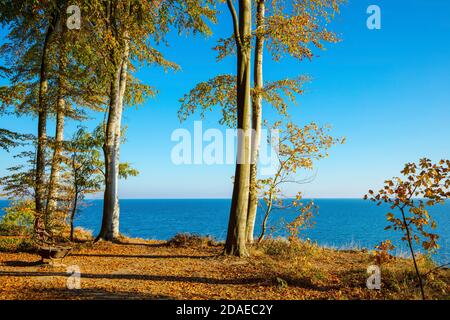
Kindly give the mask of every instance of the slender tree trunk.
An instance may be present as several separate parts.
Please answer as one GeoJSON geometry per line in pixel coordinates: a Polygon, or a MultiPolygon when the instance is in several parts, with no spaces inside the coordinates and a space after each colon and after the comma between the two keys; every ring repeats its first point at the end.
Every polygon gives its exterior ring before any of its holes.
{"type": "Polygon", "coordinates": [[[103,214],[101,230],[96,240],[102,239],[105,240],[112,241],[113,239],[112,225],[116,194],[117,187],[115,178],[115,167],[116,169],[114,153],[115,143],[114,144],[115,136],[115,129],[118,119],[117,109],[119,96],[120,80],[121,67],[117,67],[114,78],[111,84],[110,93],[110,99],[108,117],[105,133],[105,141],[103,147],[105,171],[105,185],[103,207],[103,214]]]}
{"type": "Polygon", "coordinates": [[[261,232],[257,242],[259,244],[264,239],[267,227],[267,224],[268,218],[271,212],[272,206],[272,195],[271,193],[269,203],[267,208],[263,219],[261,232]]]}
{"type": "Polygon", "coordinates": [[[76,213],[78,202],[78,191],[76,191],[73,205],[72,210],[70,217],[70,241],[73,242],[74,240],[74,221],[76,213]]]}
{"type": "Polygon", "coordinates": [[[422,298],[424,300],[426,300],[426,298],[423,286],[422,279],[418,266],[416,261],[415,254],[412,244],[412,236],[411,238],[409,227],[407,223],[404,211],[405,210],[401,208],[401,210],[403,221],[407,234],[407,239],[410,251],[412,256],[413,262],[418,280],[421,292],[422,298]]]}
{"type": "MultiPolygon", "coordinates": [[[[224,253],[237,256],[247,256],[248,252],[246,246],[246,227],[249,196],[251,143],[250,131],[251,125],[251,85],[250,81],[251,75],[251,47],[249,42],[251,35],[251,0],[239,0],[239,22],[237,22],[234,6],[231,11],[234,17],[235,33],[238,46],[237,61],[237,114],[239,134],[238,135],[238,153],[230,214],[227,237],[224,253]]],[[[231,9],[232,1],[228,0],[228,4],[231,9]]]]}
{"type": "Polygon", "coordinates": [[[105,143],[103,147],[105,162],[105,187],[102,226],[99,234],[96,240],[103,239],[103,240],[112,241],[119,236],[119,212],[118,191],[119,169],[119,155],[121,135],[121,124],[123,105],[123,101],[125,93],[127,81],[127,72],[129,53],[129,39],[125,37],[123,52],[120,65],[116,70],[114,80],[111,86],[109,111],[105,137],[105,143]]]}
{"type": "Polygon", "coordinates": [[[50,221],[52,216],[57,208],[59,185],[60,171],[60,167],[62,159],[61,153],[62,154],[64,138],[65,114],[65,75],[67,63],[67,56],[65,40],[65,29],[63,26],[60,43],[59,71],[58,80],[58,96],[56,110],[56,126],[54,151],[52,160],[48,194],[46,214],[50,221]]]}
{"type": "MultiPolygon", "coordinates": [[[[115,169],[114,178],[116,182],[115,186],[118,187],[119,173],[120,155],[121,133],[121,122],[123,110],[123,105],[126,88],[127,84],[128,70],[129,46],[128,34],[125,34],[125,44],[124,55],[122,63],[120,79],[120,83],[118,113],[118,120],[115,131],[115,169]]],[[[118,189],[115,192],[115,200],[113,216],[112,225],[113,237],[115,238],[119,236],[120,214],[119,200],[118,193],[118,189]]]]}
{"type": "Polygon", "coordinates": [[[255,53],[254,70],[254,75],[255,89],[252,104],[252,128],[253,130],[252,149],[250,171],[250,188],[246,235],[248,243],[253,243],[254,239],[254,229],[258,203],[257,176],[257,164],[261,137],[262,119],[262,97],[261,92],[263,88],[263,62],[264,40],[264,35],[262,34],[265,14],[265,0],[257,0],[256,35],[255,53]]]}
{"type": "MultiPolygon", "coordinates": [[[[46,161],[45,156],[47,144],[47,129],[46,131],[48,109],[46,98],[48,87],[48,52],[51,39],[59,16],[56,13],[51,16],[45,37],[42,51],[40,71],[38,106],[38,133],[37,142],[36,165],[35,188],[35,208],[38,215],[44,214],[45,206],[45,171],[46,161]]],[[[47,217],[43,221],[48,222],[47,217]]]]}

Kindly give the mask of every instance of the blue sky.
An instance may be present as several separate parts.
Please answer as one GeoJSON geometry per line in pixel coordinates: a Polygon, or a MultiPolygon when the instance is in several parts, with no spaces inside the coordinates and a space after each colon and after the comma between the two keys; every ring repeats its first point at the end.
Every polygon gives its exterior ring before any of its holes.
{"type": "MultiPolygon", "coordinates": [[[[334,147],[330,152],[330,157],[317,163],[316,180],[299,187],[306,197],[362,197],[369,188],[376,188],[386,179],[399,173],[404,163],[414,161],[425,156],[434,160],[450,157],[450,43],[447,38],[450,33],[450,2],[446,0],[349,0],[331,26],[344,40],[340,43],[328,46],[326,51],[316,51],[317,56],[312,62],[283,59],[280,63],[265,60],[265,80],[274,80],[290,76],[309,75],[313,80],[307,85],[305,95],[298,97],[298,104],[290,109],[296,123],[305,124],[311,121],[332,125],[334,135],[347,137],[347,144],[334,147]],[[372,3],[381,7],[382,30],[369,30],[366,26],[366,9],[372,3]]],[[[217,64],[212,48],[218,38],[230,36],[232,26],[228,12],[223,5],[218,25],[213,26],[214,35],[208,38],[179,36],[174,33],[169,36],[170,47],[162,49],[168,58],[180,64],[183,69],[176,73],[164,71],[158,68],[143,68],[136,73],[142,81],[156,87],[161,93],[138,108],[128,108],[124,115],[124,124],[128,126],[127,141],[121,151],[121,159],[132,163],[141,172],[140,176],[120,183],[121,198],[229,198],[232,190],[231,177],[234,173],[234,165],[172,165],[170,155],[175,143],[170,140],[171,132],[180,127],[192,130],[195,117],[180,125],[177,116],[180,98],[198,83],[221,73],[234,73],[234,58],[217,64]]],[[[0,120],[0,127],[18,131],[36,133],[36,119],[4,116],[0,120]]],[[[6,174],[5,168],[14,164],[12,155],[0,150],[0,175],[6,174]]],[[[203,129],[218,128],[219,113],[213,111],[203,123],[203,129]]],[[[93,114],[87,125],[94,127],[102,118],[101,114],[93,114]]],[[[286,188],[286,194],[295,194],[299,186],[286,188]]],[[[264,113],[270,120],[274,114],[266,105],[264,113]]],[[[70,123],[66,135],[70,135],[78,123],[70,123]]],[[[51,121],[48,130],[52,134],[54,125],[51,121]]]]}

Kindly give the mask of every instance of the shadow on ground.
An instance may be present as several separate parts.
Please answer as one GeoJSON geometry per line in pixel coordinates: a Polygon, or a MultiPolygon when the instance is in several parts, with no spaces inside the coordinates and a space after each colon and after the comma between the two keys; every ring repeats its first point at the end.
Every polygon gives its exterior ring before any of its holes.
{"type": "MultiPolygon", "coordinates": [[[[136,274],[102,274],[82,273],[81,277],[91,279],[104,279],[127,280],[159,281],[168,282],[176,282],[199,283],[223,285],[257,284],[259,283],[266,282],[266,279],[256,277],[232,279],[221,279],[201,277],[190,277],[180,276],[158,275],[136,274]]],[[[0,277],[4,276],[5,277],[67,277],[69,273],[62,272],[22,271],[24,272],[16,271],[0,271],[0,277]]]]}

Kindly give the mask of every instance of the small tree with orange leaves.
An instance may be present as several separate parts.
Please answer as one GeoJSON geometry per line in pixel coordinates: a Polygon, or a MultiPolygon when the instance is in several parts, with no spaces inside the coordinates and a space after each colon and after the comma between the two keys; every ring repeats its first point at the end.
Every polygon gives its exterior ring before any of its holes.
{"type": "Polygon", "coordinates": [[[403,233],[402,240],[407,241],[414,265],[415,270],[420,287],[423,300],[425,297],[422,280],[417,263],[413,244],[421,245],[422,249],[429,253],[434,251],[440,247],[437,243],[439,235],[428,231],[436,228],[436,223],[429,214],[428,208],[438,204],[443,204],[450,196],[450,160],[442,160],[434,164],[429,159],[423,158],[417,163],[407,163],[402,171],[403,178],[398,177],[385,181],[385,186],[377,193],[372,190],[364,198],[376,202],[378,206],[384,203],[389,204],[391,210],[395,210],[401,215],[396,215],[392,212],[387,213],[386,217],[389,223],[385,230],[391,229],[395,230],[399,230],[403,233]]]}
{"type": "Polygon", "coordinates": [[[258,239],[259,244],[264,238],[267,227],[268,218],[274,207],[295,209],[298,215],[292,222],[287,225],[290,238],[290,240],[298,236],[299,231],[311,225],[310,220],[317,210],[317,207],[311,202],[305,205],[301,203],[302,196],[300,192],[297,193],[296,197],[287,203],[286,198],[283,194],[283,186],[290,184],[301,184],[309,182],[313,178],[299,179],[297,173],[301,170],[312,170],[314,167],[314,162],[328,156],[328,149],[338,143],[344,143],[344,139],[339,138],[335,138],[329,135],[330,126],[319,127],[316,123],[311,123],[302,127],[298,126],[291,122],[287,122],[284,128],[281,121],[277,121],[272,127],[272,132],[275,128],[280,131],[279,142],[279,149],[277,154],[278,160],[278,165],[274,175],[268,178],[258,180],[259,198],[262,198],[264,205],[264,211],[261,234],[258,239]]]}

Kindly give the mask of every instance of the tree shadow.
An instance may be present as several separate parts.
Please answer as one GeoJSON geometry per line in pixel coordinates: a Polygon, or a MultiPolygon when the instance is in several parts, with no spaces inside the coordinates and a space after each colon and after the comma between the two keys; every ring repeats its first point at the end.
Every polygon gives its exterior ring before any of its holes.
{"type": "Polygon", "coordinates": [[[88,254],[72,253],[74,254],[70,254],[70,256],[77,257],[93,257],[116,258],[135,258],[158,259],[203,259],[214,258],[217,256],[215,255],[210,255],[206,256],[206,255],[201,256],[183,255],[129,255],[107,254],[88,254]]]}
{"type": "Polygon", "coordinates": [[[72,299],[95,300],[174,300],[175,297],[164,295],[160,295],[148,294],[139,292],[125,291],[109,291],[104,289],[92,288],[69,289],[63,288],[49,288],[44,290],[31,288],[28,291],[37,295],[43,292],[51,298],[53,297],[57,299],[72,299]]]}
{"type": "MultiPolygon", "coordinates": [[[[80,278],[97,279],[129,280],[155,281],[168,282],[205,283],[203,284],[222,285],[230,285],[257,284],[266,283],[267,279],[259,277],[228,279],[223,279],[200,277],[173,276],[167,275],[130,274],[102,274],[82,273],[80,278]]],[[[70,275],[69,273],[59,272],[42,272],[38,271],[34,272],[28,271],[0,271],[0,277],[4,276],[15,277],[66,277],[70,275]]]]}
{"type": "MultiPolygon", "coordinates": [[[[283,278],[287,283],[289,287],[299,288],[318,291],[322,292],[326,292],[335,290],[339,288],[339,286],[330,284],[330,285],[317,284],[313,282],[311,278],[309,277],[292,278],[288,277],[289,278],[283,278]]],[[[273,283],[277,282],[276,279],[273,281],[273,283]]]]}
{"type": "Polygon", "coordinates": [[[152,247],[158,248],[161,247],[168,247],[167,243],[146,243],[134,242],[130,242],[118,240],[114,240],[113,242],[114,244],[125,245],[139,246],[152,247]]]}
{"type": "Polygon", "coordinates": [[[31,261],[19,261],[13,260],[15,261],[5,261],[2,263],[6,266],[13,267],[28,267],[39,266],[43,265],[42,261],[41,260],[35,261],[29,262],[31,261]]]}

